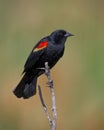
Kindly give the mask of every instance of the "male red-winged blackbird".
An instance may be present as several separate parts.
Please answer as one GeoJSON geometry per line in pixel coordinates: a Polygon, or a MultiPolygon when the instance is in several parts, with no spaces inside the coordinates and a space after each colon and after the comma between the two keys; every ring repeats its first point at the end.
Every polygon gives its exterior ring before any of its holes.
{"type": "Polygon", "coordinates": [[[45,67],[45,62],[48,62],[48,64],[50,68],[51,69],[63,55],[64,52],[65,42],[68,36],[73,36],[72,34],[64,30],[57,30],[53,32],[49,35],[50,36],[45,37],[38,42],[33,49],[28,58],[24,66],[24,72],[23,70],[24,75],[22,79],[15,89],[13,91],[15,95],[19,98],[23,97],[25,99],[30,97],[36,94],[36,87],[37,79],[40,75],[44,73],[44,70],[38,68],[42,68],[45,67]]]}

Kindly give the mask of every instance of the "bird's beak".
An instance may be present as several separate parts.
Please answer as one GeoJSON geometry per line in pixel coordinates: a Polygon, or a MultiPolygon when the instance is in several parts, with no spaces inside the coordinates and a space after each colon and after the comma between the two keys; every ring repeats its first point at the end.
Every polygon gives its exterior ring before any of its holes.
{"type": "Polygon", "coordinates": [[[64,34],[65,37],[74,36],[74,35],[68,32],[66,32],[65,36],[64,34]]]}

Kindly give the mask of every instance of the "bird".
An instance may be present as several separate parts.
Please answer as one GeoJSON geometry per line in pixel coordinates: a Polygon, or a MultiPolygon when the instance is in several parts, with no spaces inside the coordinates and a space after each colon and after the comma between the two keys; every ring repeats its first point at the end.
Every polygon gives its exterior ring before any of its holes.
{"type": "Polygon", "coordinates": [[[42,69],[38,69],[41,68],[45,68],[45,62],[48,62],[49,68],[51,69],[63,55],[64,53],[65,47],[65,43],[68,37],[73,36],[75,36],[74,35],[70,33],[65,30],[61,29],[60,29],[53,31],[51,34],[41,39],[33,48],[29,56],[26,61],[25,66],[24,64],[23,76],[19,83],[13,91],[14,95],[18,98],[28,99],[29,98],[35,95],[36,93],[37,80],[39,76],[45,73],[46,72],[42,69]]]}

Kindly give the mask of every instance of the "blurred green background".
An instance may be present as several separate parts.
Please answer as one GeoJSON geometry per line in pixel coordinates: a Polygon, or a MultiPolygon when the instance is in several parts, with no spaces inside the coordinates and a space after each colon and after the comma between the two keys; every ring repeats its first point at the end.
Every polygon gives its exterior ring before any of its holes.
{"type": "MultiPolygon", "coordinates": [[[[13,95],[12,91],[21,79],[21,73],[23,69],[24,64],[27,57],[34,45],[40,39],[45,36],[49,34],[56,29],[65,29],[75,35],[67,40],[65,53],[62,59],[58,63],[52,70],[52,77],[54,81],[57,106],[58,117],[57,122],[57,130],[104,130],[104,32],[103,34],[104,26],[104,0],[50,0],[0,0],[0,130],[50,130],[49,125],[39,99],[38,92],[37,95],[27,100],[18,99],[13,95]]],[[[41,86],[46,103],[51,110],[51,101],[48,88],[45,87],[47,80],[44,75],[39,78],[38,82],[41,86]]]]}

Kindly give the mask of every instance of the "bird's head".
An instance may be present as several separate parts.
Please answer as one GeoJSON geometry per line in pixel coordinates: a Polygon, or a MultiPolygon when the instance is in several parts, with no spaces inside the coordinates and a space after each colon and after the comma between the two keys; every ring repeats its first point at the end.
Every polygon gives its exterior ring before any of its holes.
{"type": "Polygon", "coordinates": [[[56,41],[54,42],[58,44],[59,42],[59,44],[64,43],[65,43],[66,39],[71,36],[75,36],[74,35],[64,30],[57,30],[53,32],[52,32],[50,36],[52,39],[52,40],[56,41]]]}

